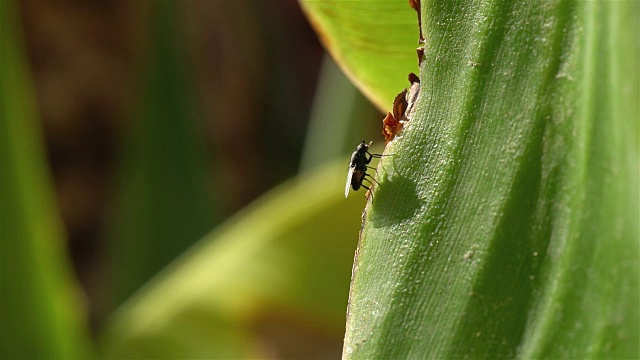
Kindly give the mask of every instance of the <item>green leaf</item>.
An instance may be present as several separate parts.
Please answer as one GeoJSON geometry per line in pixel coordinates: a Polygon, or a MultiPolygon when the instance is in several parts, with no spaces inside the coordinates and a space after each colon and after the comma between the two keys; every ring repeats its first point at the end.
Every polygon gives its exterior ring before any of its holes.
{"type": "Polygon", "coordinates": [[[217,223],[219,218],[214,215],[211,190],[207,188],[209,180],[204,136],[201,127],[205,125],[196,121],[191,101],[193,90],[180,31],[176,15],[179,5],[173,2],[159,2],[151,6],[153,30],[149,56],[141,72],[140,101],[132,120],[134,127],[124,148],[119,176],[119,184],[113,211],[114,219],[110,230],[111,244],[111,260],[114,284],[111,289],[116,305],[123,302],[177,256],[192,245],[217,223]]]}
{"type": "Polygon", "coordinates": [[[345,200],[342,193],[346,170],[343,162],[294,179],[273,190],[206,237],[174,263],[113,315],[101,339],[102,354],[107,358],[260,358],[277,355],[287,358],[305,358],[313,354],[322,357],[335,357],[339,355],[343,336],[348,289],[363,200],[361,192],[345,200]]]}
{"type": "MultiPolygon", "coordinates": [[[[482,2],[422,1],[423,25],[426,41],[425,61],[421,64],[421,93],[415,115],[385,151],[395,156],[382,158],[374,202],[368,206],[353,277],[343,357],[350,359],[395,358],[639,358],[640,339],[638,144],[639,102],[638,41],[640,8],[638,2],[558,1],[528,2],[499,0],[482,2]]],[[[388,18],[380,15],[365,28],[355,29],[353,24],[341,24],[342,28],[369,34],[388,18]]],[[[342,37],[325,32],[326,42],[337,48],[342,37]]],[[[385,53],[384,39],[366,43],[378,52],[385,53]]],[[[332,15],[337,21],[352,22],[336,9],[332,15]]],[[[371,68],[362,59],[352,67],[371,68]]],[[[381,72],[380,77],[396,76],[395,72],[381,72]]],[[[415,38],[415,31],[407,31],[406,38],[415,38]]]]}
{"type": "Polygon", "coordinates": [[[29,358],[33,359],[56,358],[87,358],[90,347],[79,290],[66,256],[64,229],[56,207],[54,192],[46,160],[42,130],[39,123],[36,102],[25,54],[17,3],[12,1],[1,1],[0,7],[0,76],[2,83],[0,90],[0,314],[0,358],[29,358]]]}
{"type": "Polygon", "coordinates": [[[416,12],[404,1],[372,0],[362,1],[322,0],[301,0],[300,3],[309,20],[314,27],[325,47],[347,75],[362,92],[382,111],[390,110],[393,99],[400,90],[408,85],[407,76],[408,72],[417,72],[416,48],[418,44],[419,31],[416,12]]]}

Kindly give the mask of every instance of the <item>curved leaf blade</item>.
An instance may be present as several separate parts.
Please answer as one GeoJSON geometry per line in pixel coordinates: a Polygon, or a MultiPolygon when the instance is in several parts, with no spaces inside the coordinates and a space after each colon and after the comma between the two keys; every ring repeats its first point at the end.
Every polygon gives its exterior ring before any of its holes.
{"type": "Polygon", "coordinates": [[[358,195],[345,200],[340,192],[346,173],[345,165],[341,162],[289,181],[266,195],[209,235],[159,275],[113,315],[101,340],[103,355],[109,358],[263,358],[268,354],[288,358],[306,358],[312,355],[328,358],[339,356],[351,268],[363,199],[358,195]],[[273,339],[288,333],[287,340],[279,347],[273,339]]]}
{"type": "Polygon", "coordinates": [[[382,111],[389,111],[393,99],[399,90],[407,86],[407,73],[417,71],[416,48],[418,44],[419,31],[416,12],[404,1],[371,0],[341,1],[327,1],[301,0],[300,3],[309,20],[314,27],[325,47],[351,80],[382,111]]]}

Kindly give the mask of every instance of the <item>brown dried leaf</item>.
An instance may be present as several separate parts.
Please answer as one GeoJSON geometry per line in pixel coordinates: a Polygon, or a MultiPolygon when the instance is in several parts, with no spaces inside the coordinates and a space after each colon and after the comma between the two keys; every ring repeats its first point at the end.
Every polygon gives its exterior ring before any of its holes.
{"type": "Polygon", "coordinates": [[[409,3],[412,8],[417,12],[418,19],[418,23],[420,34],[419,41],[420,43],[424,43],[425,41],[422,33],[421,18],[420,1],[418,0],[409,0],[409,3]]]}
{"type": "Polygon", "coordinates": [[[393,103],[393,117],[398,120],[402,120],[408,105],[406,99],[407,90],[406,88],[396,96],[393,103]]]}
{"type": "Polygon", "coordinates": [[[386,143],[390,142],[395,136],[401,126],[400,122],[389,112],[383,120],[383,128],[382,133],[385,139],[386,143]]]}

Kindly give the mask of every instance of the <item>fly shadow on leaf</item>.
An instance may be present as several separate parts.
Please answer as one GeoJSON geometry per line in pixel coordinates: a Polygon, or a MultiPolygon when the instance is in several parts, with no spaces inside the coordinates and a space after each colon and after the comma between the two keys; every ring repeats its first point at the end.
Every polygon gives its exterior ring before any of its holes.
{"type": "Polygon", "coordinates": [[[371,215],[368,220],[375,228],[385,227],[397,224],[414,216],[421,208],[423,204],[420,200],[417,193],[415,182],[395,171],[393,174],[385,173],[384,177],[379,181],[382,185],[377,185],[375,191],[375,200],[372,204],[372,210],[371,215]]]}

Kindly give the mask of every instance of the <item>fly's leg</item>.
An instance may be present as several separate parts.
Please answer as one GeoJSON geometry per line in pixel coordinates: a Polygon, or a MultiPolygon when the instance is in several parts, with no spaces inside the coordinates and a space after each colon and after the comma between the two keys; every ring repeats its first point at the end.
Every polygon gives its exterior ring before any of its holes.
{"type": "MultiPolygon", "coordinates": [[[[378,185],[380,185],[378,181],[373,177],[370,175],[365,173],[364,178],[368,178],[367,177],[371,179],[372,180],[367,180],[374,183],[378,185]]],[[[376,171],[377,173],[377,168],[376,171]]]]}
{"type": "Polygon", "coordinates": [[[371,196],[372,202],[372,204],[374,200],[374,196],[373,193],[370,188],[363,184],[364,185],[360,185],[364,188],[367,189],[368,192],[371,196]]]}
{"type": "Polygon", "coordinates": [[[380,158],[386,156],[392,156],[396,154],[372,154],[368,152],[366,153],[371,156],[369,157],[372,158],[380,158]]]}
{"type": "Polygon", "coordinates": [[[368,152],[366,152],[365,157],[366,158],[365,164],[369,164],[372,160],[373,156],[374,155],[368,152]],[[366,156],[366,155],[370,155],[369,156],[367,159],[366,156]]]}

